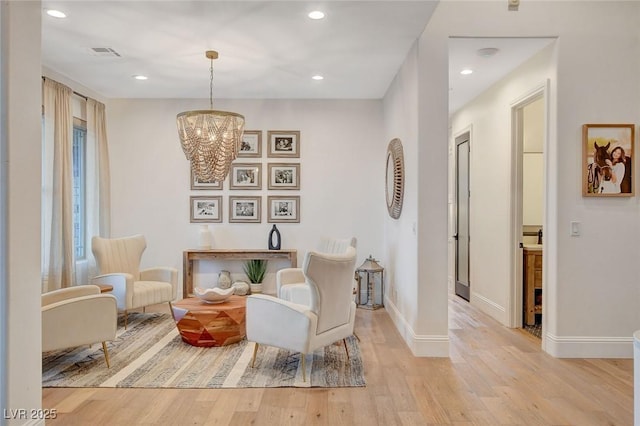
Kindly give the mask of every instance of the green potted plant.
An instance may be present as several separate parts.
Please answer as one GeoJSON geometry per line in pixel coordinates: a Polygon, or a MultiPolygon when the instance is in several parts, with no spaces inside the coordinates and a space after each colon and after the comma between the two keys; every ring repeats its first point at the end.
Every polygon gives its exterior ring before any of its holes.
{"type": "Polygon", "coordinates": [[[250,281],[250,287],[252,293],[262,293],[262,282],[264,278],[266,272],[267,264],[267,260],[261,259],[246,260],[244,267],[244,271],[250,281]]]}

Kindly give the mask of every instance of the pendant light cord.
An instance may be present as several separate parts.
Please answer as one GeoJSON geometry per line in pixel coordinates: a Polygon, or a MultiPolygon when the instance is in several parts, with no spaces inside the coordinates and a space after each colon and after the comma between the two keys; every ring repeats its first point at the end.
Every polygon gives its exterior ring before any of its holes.
{"type": "Polygon", "coordinates": [[[210,62],[210,109],[213,110],[213,59],[211,59],[210,62]]]}

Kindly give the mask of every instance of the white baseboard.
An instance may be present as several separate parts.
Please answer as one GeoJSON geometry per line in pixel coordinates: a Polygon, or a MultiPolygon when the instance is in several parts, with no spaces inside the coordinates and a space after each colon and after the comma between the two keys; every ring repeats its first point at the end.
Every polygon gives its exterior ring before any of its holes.
{"type": "Polygon", "coordinates": [[[508,316],[505,307],[504,307],[481,295],[477,293],[472,292],[471,297],[471,303],[476,307],[499,322],[503,325],[508,326],[508,316]]]}
{"type": "Polygon", "coordinates": [[[550,333],[545,333],[545,350],[552,356],[559,358],[622,358],[629,359],[633,358],[633,337],[609,337],[587,336],[556,336],[550,333]]]}
{"type": "Polygon", "coordinates": [[[415,357],[449,357],[449,335],[416,335],[414,331],[401,314],[395,305],[387,298],[385,300],[385,308],[405,342],[415,357]]]}

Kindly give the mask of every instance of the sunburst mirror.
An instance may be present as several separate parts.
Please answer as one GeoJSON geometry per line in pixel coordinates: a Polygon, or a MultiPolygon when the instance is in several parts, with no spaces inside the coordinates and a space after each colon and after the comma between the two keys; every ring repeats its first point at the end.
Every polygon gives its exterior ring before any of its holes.
{"type": "Polygon", "coordinates": [[[391,141],[388,146],[386,158],[386,183],[385,187],[387,208],[390,216],[396,220],[400,217],[402,209],[404,186],[404,161],[402,144],[400,140],[396,138],[391,141]]]}

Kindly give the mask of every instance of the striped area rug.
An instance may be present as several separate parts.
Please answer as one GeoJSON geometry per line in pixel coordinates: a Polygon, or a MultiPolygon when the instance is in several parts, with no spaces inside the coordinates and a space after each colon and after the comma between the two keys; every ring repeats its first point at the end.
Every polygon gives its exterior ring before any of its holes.
{"type": "Polygon", "coordinates": [[[254,344],[246,341],[223,347],[205,348],[195,347],[183,342],[170,315],[155,313],[130,313],[127,331],[120,327],[115,341],[107,343],[112,367],[107,369],[100,344],[43,353],[43,387],[114,387],[137,388],[239,388],[262,387],[350,387],[365,386],[362,361],[357,340],[353,336],[347,339],[350,357],[348,360],[342,342],[318,350],[306,357],[307,381],[303,383],[300,358],[301,354],[265,346],[260,346],[254,369],[250,365],[254,344]]]}

